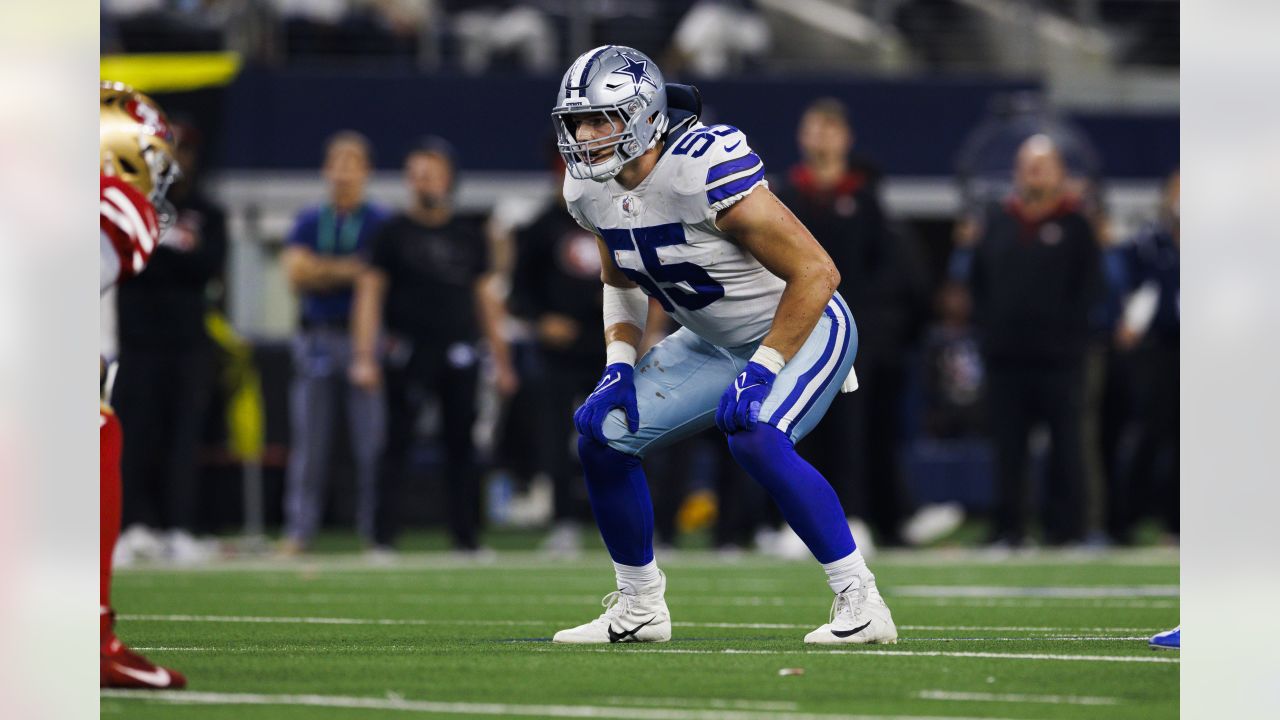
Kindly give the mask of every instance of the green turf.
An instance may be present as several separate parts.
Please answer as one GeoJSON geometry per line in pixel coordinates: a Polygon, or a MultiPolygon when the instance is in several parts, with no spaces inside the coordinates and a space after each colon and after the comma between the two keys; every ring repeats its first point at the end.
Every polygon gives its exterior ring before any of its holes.
{"type": "Polygon", "coordinates": [[[289,694],[467,705],[405,706],[401,711],[290,705],[237,705],[218,695],[213,705],[170,705],[140,695],[103,697],[102,716],[137,718],[364,718],[453,716],[447,710],[482,711],[479,702],[547,706],[559,716],[723,720],[816,714],[1012,718],[1177,718],[1178,663],[920,655],[925,652],[1110,657],[1177,661],[1177,654],[1152,652],[1141,638],[1178,623],[1177,552],[1152,548],[1136,552],[1083,555],[1040,553],[1003,558],[951,550],[884,554],[872,563],[903,637],[890,656],[857,648],[811,649],[801,643],[805,631],[825,621],[831,596],[816,565],[749,558],[732,561],[712,553],[682,553],[663,561],[675,628],[672,643],[588,648],[555,646],[548,641],[555,629],[589,620],[599,612],[599,598],[612,588],[612,569],[602,553],[573,562],[548,562],[528,553],[502,553],[493,565],[467,565],[444,555],[409,555],[392,567],[369,567],[358,556],[332,555],[288,562],[246,561],[204,570],[131,569],[117,574],[115,595],[121,637],[154,659],[187,672],[193,693],[289,694]],[[245,622],[254,617],[377,619],[387,624],[321,624],[245,622]],[[960,596],[945,586],[994,586],[999,589],[960,596]],[[1062,597],[1061,588],[1082,588],[1087,597],[1062,597]],[[1049,703],[1049,696],[1108,704],[1049,703]],[[778,676],[779,668],[804,668],[801,676],[778,676]],[[715,624],[785,625],[795,627],[719,627],[715,624]],[[958,699],[949,693],[980,693],[984,699],[958,699]],[[240,617],[231,623],[205,616],[240,617]]]}

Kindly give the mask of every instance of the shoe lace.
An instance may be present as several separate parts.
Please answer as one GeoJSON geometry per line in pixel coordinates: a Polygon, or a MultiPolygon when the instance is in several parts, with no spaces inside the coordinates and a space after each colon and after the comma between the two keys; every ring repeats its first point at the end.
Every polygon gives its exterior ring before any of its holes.
{"type": "Polygon", "coordinates": [[[619,618],[627,612],[629,608],[630,597],[619,591],[614,591],[603,597],[601,603],[605,610],[597,620],[607,621],[619,618]]]}
{"type": "Polygon", "coordinates": [[[845,591],[836,594],[829,613],[829,623],[834,623],[837,617],[844,611],[850,613],[856,618],[862,615],[862,604],[866,602],[871,587],[859,579],[855,579],[845,591]]]}

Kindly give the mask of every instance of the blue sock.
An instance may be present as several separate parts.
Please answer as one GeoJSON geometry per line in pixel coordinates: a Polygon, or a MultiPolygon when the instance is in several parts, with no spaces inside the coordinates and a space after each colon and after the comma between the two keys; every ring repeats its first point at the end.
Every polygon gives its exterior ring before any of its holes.
{"type": "Polygon", "coordinates": [[[856,548],[843,510],[836,494],[825,478],[796,452],[788,435],[760,421],[753,430],[738,432],[727,436],[731,452],[741,466],[768,491],[781,510],[785,518],[820,563],[830,563],[850,555],[856,548]]]}
{"type": "Polygon", "coordinates": [[[645,566],[653,560],[653,507],[640,458],[623,453],[586,437],[580,437],[578,447],[592,508],[603,539],[614,562],[630,566],[645,566]]]}

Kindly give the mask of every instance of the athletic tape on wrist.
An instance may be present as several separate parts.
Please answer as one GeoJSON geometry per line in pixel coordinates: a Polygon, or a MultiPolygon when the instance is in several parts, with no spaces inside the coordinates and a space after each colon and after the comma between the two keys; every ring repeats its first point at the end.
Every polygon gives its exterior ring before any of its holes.
{"type": "Polygon", "coordinates": [[[620,288],[605,284],[603,290],[603,316],[604,326],[606,330],[613,325],[623,323],[630,324],[642,330],[645,328],[648,311],[648,298],[640,288],[620,288]]]}
{"type": "Polygon", "coordinates": [[[782,354],[778,351],[762,344],[755,352],[750,360],[768,369],[776,375],[779,373],[785,364],[782,354]]]}
{"type": "Polygon", "coordinates": [[[606,354],[606,365],[610,365],[621,362],[634,366],[637,356],[637,351],[636,347],[624,341],[618,340],[614,340],[607,345],[606,354]]]}

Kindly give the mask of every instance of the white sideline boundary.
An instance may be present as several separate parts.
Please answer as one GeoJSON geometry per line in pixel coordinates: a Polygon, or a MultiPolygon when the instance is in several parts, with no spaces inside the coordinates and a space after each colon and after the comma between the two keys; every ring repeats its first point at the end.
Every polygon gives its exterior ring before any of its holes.
{"type": "Polygon", "coordinates": [[[484,703],[408,700],[395,696],[381,698],[303,694],[263,694],[169,691],[136,691],[102,690],[101,697],[105,699],[128,700],[179,705],[226,705],[301,706],[463,715],[552,717],[563,718],[611,718],[641,720],[980,720],[971,718],[895,715],[849,715],[757,710],[677,709],[619,706],[484,703]]]}
{"type": "Polygon", "coordinates": [[[1119,699],[1110,697],[1021,694],[1007,693],[1003,694],[976,692],[959,692],[939,690],[923,690],[916,694],[917,699],[951,701],[996,702],[1013,703],[1057,704],[1092,706],[1107,706],[1119,704],[1119,699]]]}
{"type": "MultiPolygon", "coordinates": [[[[128,621],[293,624],[436,626],[440,625],[479,626],[508,626],[517,627],[551,625],[572,621],[560,620],[475,620],[453,619],[411,619],[269,616],[240,616],[161,614],[123,614],[117,616],[119,620],[128,621]]],[[[927,631],[1073,633],[1141,633],[1148,634],[1160,631],[1162,627],[1085,627],[1081,628],[1040,626],[982,626],[898,625],[903,630],[927,631]]],[[[812,624],[773,623],[685,622],[673,622],[676,627],[727,629],[812,629],[812,624]]],[[[1097,639],[1123,639],[1114,637],[1100,637],[1097,639]]],[[[1084,637],[1076,634],[1063,637],[1084,637]]],[[[1032,637],[1026,639],[1044,639],[1032,637]]]]}

